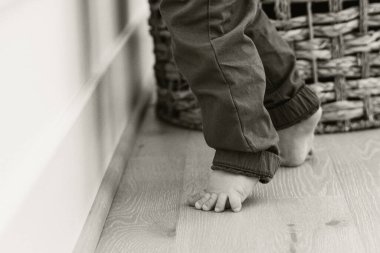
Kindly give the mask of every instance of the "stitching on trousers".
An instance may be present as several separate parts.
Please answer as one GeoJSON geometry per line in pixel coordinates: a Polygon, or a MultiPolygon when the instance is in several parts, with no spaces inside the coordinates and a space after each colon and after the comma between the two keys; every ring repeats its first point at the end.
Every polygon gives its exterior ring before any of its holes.
{"type": "Polygon", "coordinates": [[[232,94],[231,89],[230,83],[228,82],[226,77],[219,63],[217,56],[217,54],[211,39],[210,24],[210,7],[211,3],[209,2],[212,0],[208,0],[207,13],[208,21],[207,19],[208,31],[208,35],[210,43],[210,45],[213,51],[214,57],[220,72],[223,78],[224,82],[228,85],[229,93],[235,109],[238,119],[240,126],[242,138],[245,140],[248,147],[252,152],[256,152],[254,150],[258,148],[254,147],[253,142],[251,145],[244,133],[244,128],[242,123],[241,120],[238,108],[232,94]]]}

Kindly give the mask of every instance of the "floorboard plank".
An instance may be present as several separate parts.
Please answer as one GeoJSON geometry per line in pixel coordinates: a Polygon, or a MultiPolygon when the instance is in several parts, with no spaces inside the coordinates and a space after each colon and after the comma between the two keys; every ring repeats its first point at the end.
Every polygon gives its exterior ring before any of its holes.
{"type": "Polygon", "coordinates": [[[177,227],[176,252],[302,252],[363,252],[364,248],[356,226],[346,202],[331,161],[327,159],[328,153],[325,149],[323,142],[316,142],[316,157],[304,165],[296,169],[289,169],[281,168],[278,172],[275,179],[268,185],[258,185],[253,197],[247,201],[241,213],[236,214],[229,212],[219,214],[202,212],[189,207],[185,204],[187,195],[205,187],[208,170],[213,153],[205,145],[201,135],[194,133],[190,135],[184,177],[184,193],[181,200],[179,219],[177,227]]]}
{"type": "Polygon", "coordinates": [[[139,138],[119,188],[98,245],[97,252],[177,252],[181,253],[206,252],[270,252],[321,252],[325,253],[356,252],[380,252],[380,198],[380,130],[343,134],[317,136],[315,143],[315,156],[302,166],[292,169],[280,168],[271,183],[264,185],[258,185],[253,196],[246,202],[242,212],[236,214],[229,211],[221,214],[199,211],[186,205],[187,196],[206,186],[209,169],[213,156],[213,150],[208,148],[201,133],[177,128],[158,122],[150,111],[139,138]]]}
{"type": "Polygon", "coordinates": [[[151,111],[141,132],[131,159],[128,164],[104,227],[96,252],[112,253],[117,252],[173,252],[177,221],[182,188],[183,171],[185,160],[186,141],[188,137],[187,131],[177,129],[155,121],[151,111]],[[163,134],[166,132],[171,134],[163,134]]]}
{"type": "Polygon", "coordinates": [[[277,172],[271,183],[264,185],[259,185],[258,189],[255,191],[254,198],[300,198],[320,196],[320,197],[329,196],[343,196],[339,182],[331,160],[329,157],[330,150],[327,149],[324,141],[316,137],[314,148],[315,155],[310,160],[299,167],[293,168],[280,168],[277,172]]]}
{"type": "Polygon", "coordinates": [[[375,253],[380,251],[380,236],[378,236],[380,232],[380,130],[373,130],[371,131],[359,132],[343,135],[336,135],[334,139],[326,140],[331,159],[333,162],[333,167],[338,175],[339,182],[344,193],[349,208],[351,212],[365,247],[366,252],[371,252],[375,253]]]}

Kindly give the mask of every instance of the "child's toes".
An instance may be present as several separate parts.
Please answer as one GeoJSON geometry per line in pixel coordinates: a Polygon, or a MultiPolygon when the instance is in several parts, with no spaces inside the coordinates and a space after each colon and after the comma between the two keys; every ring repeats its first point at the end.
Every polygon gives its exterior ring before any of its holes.
{"type": "Polygon", "coordinates": [[[211,196],[210,193],[206,193],[200,200],[196,201],[195,206],[195,208],[200,209],[201,209],[203,205],[210,197],[211,196]]]}
{"type": "Polygon", "coordinates": [[[195,206],[195,203],[202,198],[205,193],[198,192],[192,195],[187,198],[187,204],[191,206],[195,206]]]}
{"type": "Polygon", "coordinates": [[[216,193],[212,193],[210,198],[203,204],[202,208],[204,211],[208,211],[214,208],[217,198],[218,195],[216,193]]]}
{"type": "Polygon", "coordinates": [[[215,207],[215,211],[217,212],[221,212],[225,210],[225,208],[227,200],[227,195],[224,193],[220,193],[217,200],[215,207]]]}
{"type": "Polygon", "coordinates": [[[242,200],[238,193],[234,192],[231,192],[228,197],[229,197],[229,201],[231,208],[233,212],[239,212],[241,210],[242,206],[242,200]]]}

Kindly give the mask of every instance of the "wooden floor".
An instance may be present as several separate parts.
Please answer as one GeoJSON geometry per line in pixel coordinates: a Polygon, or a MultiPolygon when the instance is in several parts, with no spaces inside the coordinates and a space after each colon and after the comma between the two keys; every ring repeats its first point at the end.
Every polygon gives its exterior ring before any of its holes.
{"type": "Polygon", "coordinates": [[[374,130],[344,134],[317,136],[315,143],[315,155],[313,159],[300,167],[292,169],[281,168],[271,182],[266,185],[258,185],[253,198],[248,200],[240,213],[227,212],[218,214],[210,212],[201,212],[185,205],[186,196],[205,185],[205,179],[214,152],[207,147],[201,133],[173,127],[157,121],[150,109],[141,130],[134,152],[130,160],[107,220],[97,248],[97,253],[130,252],[177,252],[181,253],[214,252],[288,252],[292,253],[301,252],[341,253],[356,252],[380,252],[380,130],[374,130]]]}

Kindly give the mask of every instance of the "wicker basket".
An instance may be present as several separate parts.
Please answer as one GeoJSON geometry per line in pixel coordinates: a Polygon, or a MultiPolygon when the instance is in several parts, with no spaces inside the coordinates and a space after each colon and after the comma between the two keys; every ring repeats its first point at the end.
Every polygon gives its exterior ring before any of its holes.
{"type": "MultiPolygon", "coordinates": [[[[289,43],[296,53],[298,67],[307,85],[317,91],[321,100],[324,112],[316,133],[331,133],[380,127],[380,1],[356,0],[262,0],[261,4],[263,9],[271,19],[282,36],[289,43]]],[[[150,0],[151,11],[150,24],[155,46],[154,50],[156,58],[155,71],[158,88],[157,115],[162,119],[180,126],[201,130],[201,114],[197,102],[188,85],[177,69],[172,57],[170,35],[165,26],[159,12],[159,0],[150,0]]]]}

